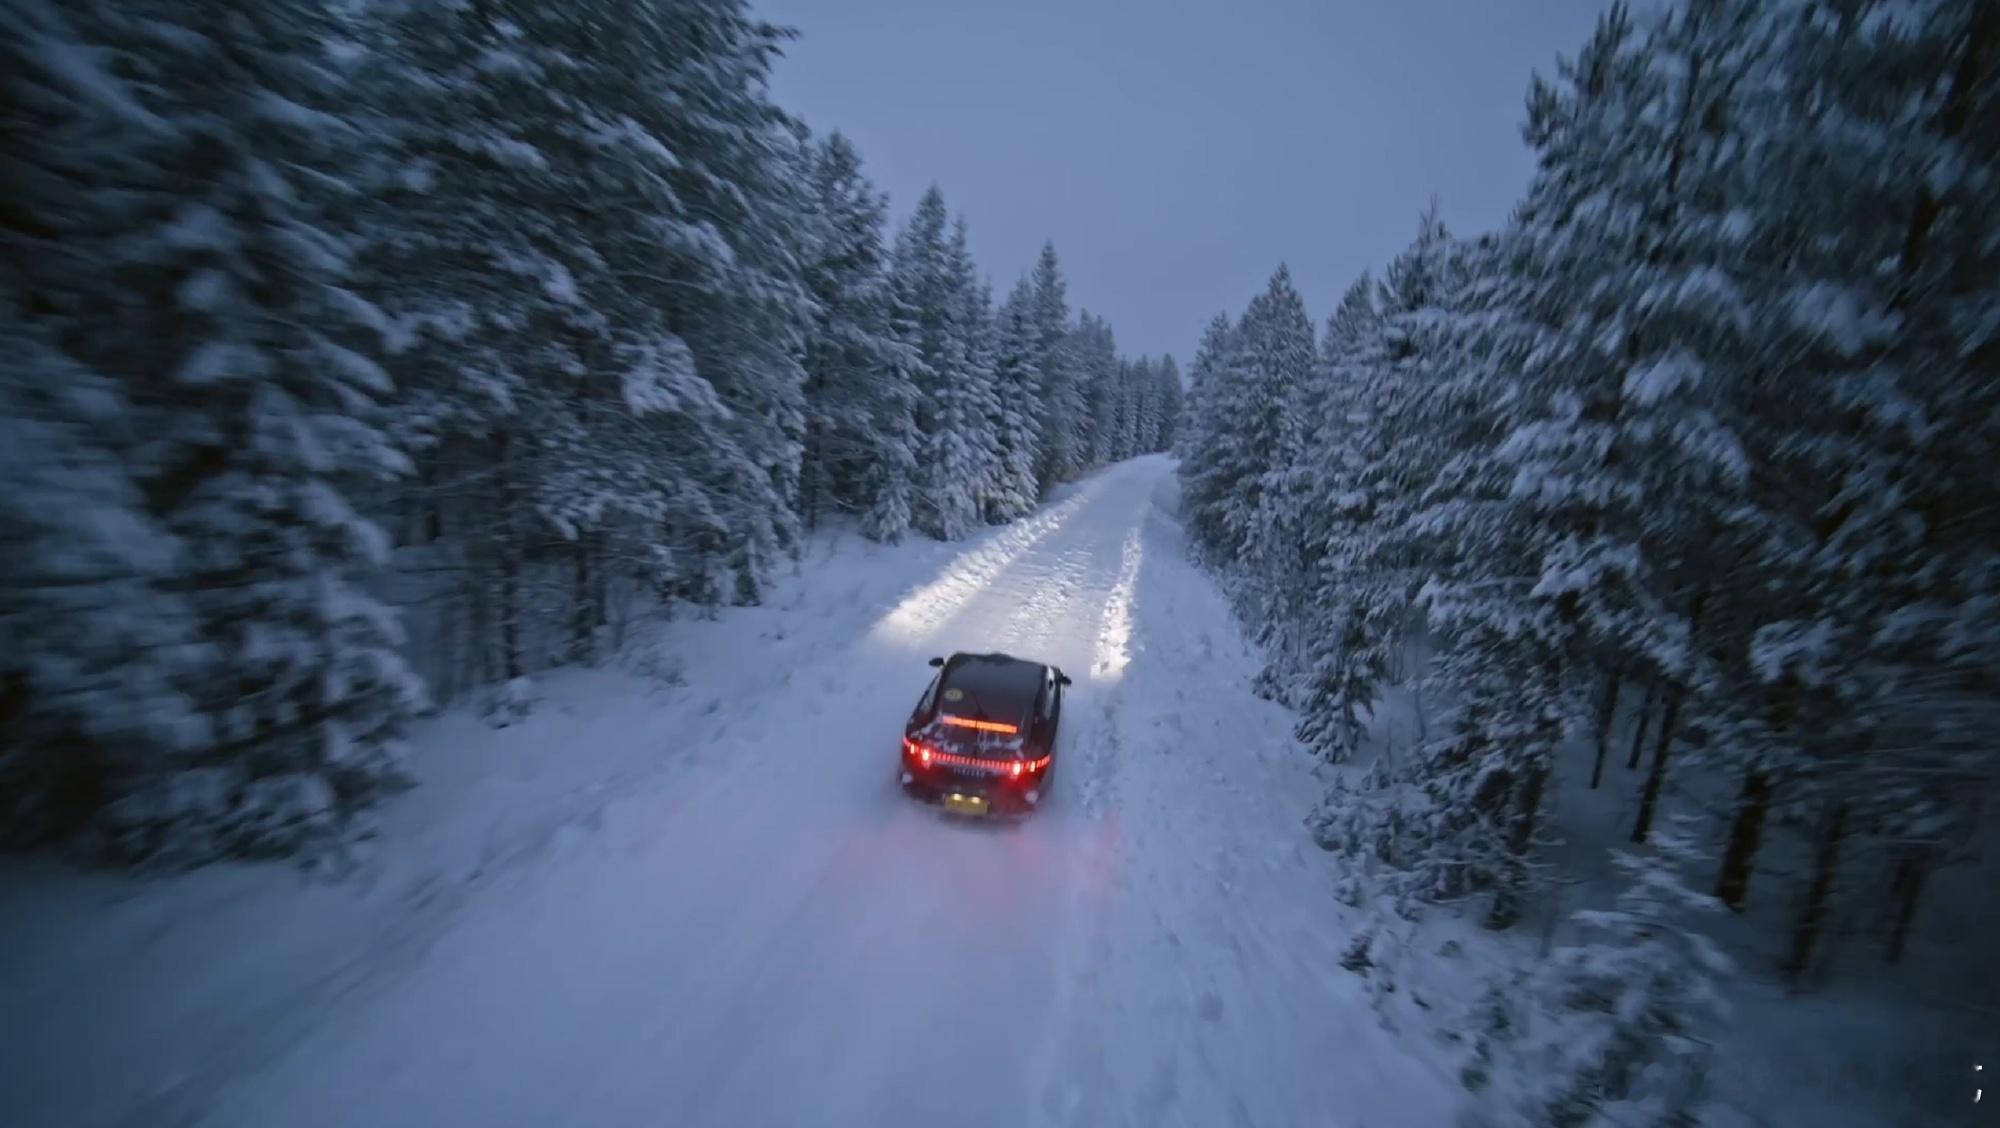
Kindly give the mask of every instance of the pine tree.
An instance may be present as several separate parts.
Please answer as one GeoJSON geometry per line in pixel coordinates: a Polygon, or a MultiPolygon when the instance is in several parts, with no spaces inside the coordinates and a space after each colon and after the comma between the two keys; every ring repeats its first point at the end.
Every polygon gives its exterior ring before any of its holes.
{"type": "Polygon", "coordinates": [[[1171,358],[1163,356],[1157,363],[1149,358],[1141,358],[1135,377],[1136,382],[1135,397],[1139,407],[1139,428],[1135,438],[1135,454],[1153,453],[1164,449],[1168,425],[1169,391],[1162,367],[1171,363],[1171,358]]]}
{"type": "MultiPolygon", "coordinates": [[[[1281,520],[1268,498],[1285,473],[1277,460],[1299,446],[1288,411],[1310,371],[1313,350],[1312,329],[1286,269],[1282,265],[1235,325],[1224,331],[1213,325],[1196,362],[1197,391],[1204,430],[1189,452],[1188,489],[1196,519],[1196,531],[1216,559],[1236,567],[1273,542],[1265,522],[1281,520]]],[[[1260,631],[1266,626],[1264,600],[1253,592],[1251,612],[1260,631]]]]}
{"type": "MultiPolygon", "coordinates": [[[[624,113],[642,128],[628,142],[650,174],[630,185],[645,192],[648,239],[634,238],[633,216],[616,217],[601,201],[592,216],[604,224],[616,278],[665,277],[679,284],[612,292],[597,304],[631,326],[617,353],[624,399],[650,415],[654,471],[676,486],[668,507],[669,542],[701,577],[700,588],[733,602],[755,602],[774,566],[795,544],[797,476],[804,426],[802,352],[811,304],[797,277],[798,239],[807,205],[795,176],[800,129],[767,95],[770,68],[789,33],[751,17],[741,0],[702,0],[658,9],[641,3],[622,6],[627,33],[617,37],[624,65],[598,45],[575,44],[616,76],[619,99],[601,110],[624,113]],[[710,408],[683,395],[684,373],[660,360],[676,355],[661,330],[683,341],[694,372],[711,387],[726,415],[726,427],[709,426],[710,408]],[[678,503],[691,481],[702,490],[696,505],[678,503]]],[[[629,198],[621,184],[610,200],[629,198]]]]}
{"type": "Polygon", "coordinates": [[[1183,505],[1195,541],[1214,562],[1234,563],[1235,547],[1229,540],[1224,510],[1242,477],[1235,443],[1227,428],[1231,421],[1226,409],[1233,394],[1235,354],[1234,325],[1226,312],[1210,320],[1189,371],[1191,386],[1185,400],[1178,436],[1183,505]]]}
{"type": "Polygon", "coordinates": [[[1363,489],[1366,473],[1389,453],[1381,438],[1376,401],[1381,389],[1376,374],[1362,362],[1379,347],[1380,320],[1374,305],[1374,282],[1365,274],[1351,285],[1323,334],[1318,380],[1325,389],[1303,424],[1323,441],[1303,472],[1302,524],[1317,540],[1317,561],[1301,626],[1305,693],[1297,729],[1299,738],[1320,757],[1337,763],[1350,757],[1361,744],[1364,714],[1373,706],[1390,675],[1395,623],[1367,617],[1379,604],[1370,595],[1365,567],[1368,495],[1363,489]]]}
{"type": "Polygon", "coordinates": [[[1304,526],[1303,500],[1310,438],[1302,422],[1309,414],[1319,381],[1313,325],[1285,267],[1280,266],[1265,295],[1253,302],[1239,331],[1249,418],[1241,438],[1249,472],[1240,536],[1253,565],[1248,593],[1266,651],[1267,665],[1259,680],[1263,694],[1289,703],[1304,641],[1296,628],[1304,619],[1319,552],[1311,531],[1304,526]]]}
{"type": "Polygon", "coordinates": [[[1036,466],[1040,445],[1037,409],[1042,387],[1041,371],[1036,367],[1037,345],[1034,321],[1034,289],[1025,277],[1013,290],[996,314],[995,381],[999,415],[995,430],[999,448],[1000,471],[993,490],[994,517],[1009,521],[1031,511],[1038,498],[1036,466]]]}
{"type": "Polygon", "coordinates": [[[1037,419],[1039,442],[1037,473],[1039,495],[1045,498],[1054,487],[1076,477],[1087,465],[1087,401],[1070,347],[1070,318],[1065,285],[1053,244],[1044,245],[1033,274],[1033,321],[1036,349],[1033,360],[1042,380],[1037,419]]]}
{"type": "Polygon", "coordinates": [[[521,676],[532,664],[523,640],[530,627],[526,609],[547,597],[527,589],[540,576],[529,564],[533,544],[556,539],[537,503],[553,482],[582,483],[588,472],[574,460],[591,458],[601,447],[578,433],[584,423],[568,397],[607,345],[609,325],[589,306],[598,259],[565,221],[564,202],[587,185],[550,170],[574,166],[557,156],[584,127],[550,78],[561,71],[558,30],[447,4],[425,3],[388,12],[371,29],[378,40],[357,80],[380,153],[369,165],[371,205],[361,212],[355,292],[376,309],[371,319],[397,389],[391,437],[412,459],[419,489],[400,494],[392,512],[404,543],[423,546],[435,569],[458,563],[455,593],[467,619],[491,626],[473,641],[469,673],[433,666],[442,688],[521,676]]]}
{"type": "Polygon", "coordinates": [[[915,390],[908,380],[908,351],[893,335],[894,318],[883,238],[887,202],[862,176],[859,155],[847,138],[836,132],[817,144],[810,159],[817,222],[815,242],[804,275],[818,311],[806,345],[808,426],[801,482],[800,515],[809,528],[827,507],[863,514],[867,534],[876,540],[895,540],[908,528],[910,476],[915,462],[909,434],[915,390]]]}
{"type": "Polygon", "coordinates": [[[1131,363],[1126,375],[1125,398],[1127,412],[1123,438],[1125,458],[1131,458],[1154,449],[1159,428],[1158,406],[1159,388],[1151,360],[1141,357],[1131,363]]]}
{"type": "Polygon", "coordinates": [[[1171,355],[1164,355],[1153,371],[1156,385],[1157,429],[1147,450],[1156,452],[1176,450],[1184,407],[1185,390],[1178,366],[1171,355]]]}
{"type": "MultiPolygon", "coordinates": [[[[1889,951],[1899,952],[1927,872],[1970,827],[1970,796],[1992,772],[1991,744],[1968,735],[1988,725],[1996,626],[1991,540],[1978,517],[1996,501],[1990,475],[1975,471],[1980,451],[1993,449],[2000,354],[1993,327],[2000,144],[1982,123],[2000,106],[2000,20],[1987,4],[1937,0],[1913,5],[1813,3],[1792,21],[1756,11],[1778,70],[1783,129],[1761,118],[1759,163],[1744,174],[1748,246],[1760,271],[1783,273],[1757,321],[1766,339],[1759,372],[1807,372],[1812,382],[1765,378],[1753,385],[1760,426],[1749,449],[1764,535],[1745,548],[1783,600],[1765,600],[1745,650],[1761,731],[1779,731],[1794,753],[1777,758],[1738,748],[1735,762],[1746,775],[1737,827],[1757,827],[1763,806],[1780,803],[1806,813],[1815,863],[1784,965],[1794,978],[1808,970],[1851,844],[1887,843],[1889,951]]],[[[1734,837],[1719,888],[1740,902],[1755,844],[1734,837]]]]}
{"type": "Polygon", "coordinates": [[[1729,1012],[1717,982],[1732,973],[1731,961],[1704,935],[1688,926],[1690,916],[1713,911],[1719,903],[1686,887],[1683,871],[1697,858],[1688,829],[1676,826],[1656,836],[1652,854],[1617,853],[1614,860],[1629,883],[1611,910],[1579,912],[1574,919],[1587,930],[1587,942],[1557,950],[1542,972],[1540,990],[1556,1019],[1542,1041],[1530,1048],[1522,1065],[1531,1082],[1523,1110],[1533,1122],[1582,1128],[1592,1125],[1684,1125],[1698,1122],[1708,1050],[1729,1012]]]}
{"type": "Polygon", "coordinates": [[[389,382],[367,353],[343,284],[351,249],[335,222],[351,201],[341,175],[358,134],[338,110],[345,91],[320,51],[330,28],[312,5],[83,6],[61,14],[26,3],[12,10],[45,30],[11,80],[54,132],[11,133],[8,261],[38,264],[32,291],[10,276],[10,295],[34,293],[42,380],[70,370],[81,380],[51,429],[82,424],[91,412],[138,413],[122,450],[130,484],[79,469],[78,483],[114,514],[136,504],[134,559],[78,561],[110,598],[155,583],[172,595],[160,608],[160,630],[190,637],[187,647],[101,655],[171,711],[81,726],[66,717],[100,674],[82,668],[37,687],[10,669],[9,693],[36,695],[21,706],[28,734],[47,740],[87,740],[110,846],[131,856],[195,860],[222,852],[275,853],[334,832],[339,821],[402,779],[396,732],[423,697],[398,655],[395,620],[361,585],[383,558],[384,539],[348,500],[357,484],[399,473],[406,463],[384,439],[380,406],[389,382]],[[62,130],[96,146],[86,167],[60,141],[62,130]],[[92,60],[116,62],[80,87],[92,60]],[[138,83],[108,79],[111,72],[145,75],[138,83]]]}
{"type": "Polygon", "coordinates": [[[977,440],[987,421],[986,400],[975,380],[964,318],[966,307],[962,275],[947,232],[947,211],[940,191],[934,186],[926,192],[898,240],[895,265],[896,292],[908,313],[904,339],[917,356],[915,380],[919,396],[916,419],[918,437],[914,525],[933,537],[950,541],[964,536],[978,523],[977,493],[982,465],[977,440]]]}
{"type": "Polygon", "coordinates": [[[1080,386],[1083,413],[1078,422],[1074,468],[1077,473],[1110,461],[1117,428],[1117,360],[1115,344],[1108,324],[1085,310],[1079,310],[1076,327],[1071,332],[1068,353],[1073,363],[1072,378],[1080,386]]]}
{"type": "Polygon", "coordinates": [[[0,845],[27,847],[76,832],[128,781],[147,786],[166,760],[201,750],[207,723],[188,682],[205,668],[194,607],[177,583],[182,549],[149,504],[131,454],[150,430],[130,363],[95,367],[78,354],[119,315],[100,268],[147,227],[146,199],[108,191],[108,176],[142,183],[157,177],[147,146],[170,126],[142,90],[119,77],[109,10],[11,0],[0,7],[10,34],[0,39],[1,81],[16,124],[0,138],[0,249],[0,482],[0,537],[9,547],[0,557],[0,845]]]}
{"type": "MultiPolygon", "coordinates": [[[[146,759],[148,746],[181,754],[196,750],[205,723],[187,680],[198,671],[199,633],[192,606],[175,583],[181,547],[149,510],[125,458],[142,433],[141,418],[121,381],[85,369],[19,316],[10,303],[0,315],[0,481],[0,536],[10,548],[0,559],[0,588],[7,609],[0,623],[0,847],[31,847],[74,833],[106,800],[105,779],[127,777],[141,784],[159,765],[146,759]]],[[[13,253],[16,232],[8,232],[9,265],[38,261],[13,253]]],[[[30,294],[9,276],[6,294],[30,294]]],[[[89,214],[71,198],[68,215],[89,214]]]]}
{"type": "Polygon", "coordinates": [[[955,221],[950,251],[955,330],[961,340],[965,366],[962,393],[967,405],[963,439],[969,457],[968,486],[974,518],[988,523],[1000,521],[1003,464],[1000,431],[1003,422],[997,382],[996,340],[990,289],[978,276],[967,245],[967,225],[962,217],[955,221]]]}

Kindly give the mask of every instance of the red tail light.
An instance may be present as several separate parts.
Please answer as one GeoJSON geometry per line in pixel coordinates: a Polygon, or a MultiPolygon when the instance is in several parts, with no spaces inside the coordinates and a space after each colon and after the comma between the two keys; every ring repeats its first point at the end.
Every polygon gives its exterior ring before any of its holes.
{"type": "Polygon", "coordinates": [[[960,755],[938,751],[906,737],[903,742],[905,754],[925,767],[941,764],[962,766],[992,771],[1016,779],[1037,775],[1048,767],[1053,757],[1046,755],[1036,760],[1002,760],[960,755]]]}

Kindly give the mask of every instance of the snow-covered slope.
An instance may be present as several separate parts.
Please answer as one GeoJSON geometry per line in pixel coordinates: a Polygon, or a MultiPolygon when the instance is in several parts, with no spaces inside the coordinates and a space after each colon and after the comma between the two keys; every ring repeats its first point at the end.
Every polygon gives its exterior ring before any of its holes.
{"type": "Polygon", "coordinates": [[[552,681],[530,720],[500,732],[449,718],[428,734],[429,758],[458,768],[390,809],[381,854],[347,881],[298,888],[231,870],[106,907],[63,876],[13,888],[6,909],[89,912],[106,924],[88,957],[59,950],[92,931],[86,922],[43,918],[8,946],[0,991],[11,1019],[0,1056],[0,1103],[32,1124],[495,1125],[1410,1125],[1447,1123],[1458,1087],[1384,1032],[1336,958],[1347,933],[1325,862],[1298,827],[1318,789],[1287,738],[1287,717],[1246,690],[1253,662],[1221,596],[1188,562],[1170,508],[1171,462],[1156,456],[1110,467],[1029,520],[954,548],[922,544],[814,563],[783,605],[683,626],[684,690],[606,674],[552,681]],[[898,727],[928,674],[925,657],[954,649],[1001,649],[1058,663],[1075,677],[1051,799],[1038,817],[1014,829],[959,824],[907,803],[892,783],[898,727]],[[422,870],[392,859],[421,845],[451,858],[422,870]],[[221,916],[198,920],[204,890],[221,916]]]}

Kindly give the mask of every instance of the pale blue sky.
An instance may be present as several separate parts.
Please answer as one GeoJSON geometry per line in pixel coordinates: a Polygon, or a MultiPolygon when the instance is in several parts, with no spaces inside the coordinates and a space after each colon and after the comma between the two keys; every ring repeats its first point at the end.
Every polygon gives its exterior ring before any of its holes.
{"type": "Polygon", "coordinates": [[[1237,313],[1281,260],[1288,263],[1316,321],[1322,321],[1358,270],[1379,269],[1410,239],[1423,203],[1435,193],[1454,231],[1496,228],[1527,185],[1533,162],[1518,133],[1529,75],[1582,45],[1606,0],[1178,0],[1168,3],[1068,0],[751,0],[758,14],[801,31],[776,70],[776,97],[820,132],[839,127],[858,143],[872,179],[890,193],[897,222],[931,181],[969,218],[974,253],[1002,295],[1049,237],[1062,255],[1073,301],[1108,317],[1126,354],[1172,352],[1185,366],[1206,320],[1222,309],[1237,313]]]}

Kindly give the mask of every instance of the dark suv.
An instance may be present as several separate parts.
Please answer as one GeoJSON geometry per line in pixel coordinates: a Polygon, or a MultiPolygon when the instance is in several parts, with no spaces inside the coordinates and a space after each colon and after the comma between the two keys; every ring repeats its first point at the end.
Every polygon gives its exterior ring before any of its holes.
{"type": "Polygon", "coordinates": [[[979,816],[993,814],[1024,815],[1036,809],[1051,775],[1064,690],[1072,682],[1059,668],[1002,654],[959,654],[930,660],[939,669],[907,723],[902,744],[899,777],[906,794],[958,813],[979,816]]]}

